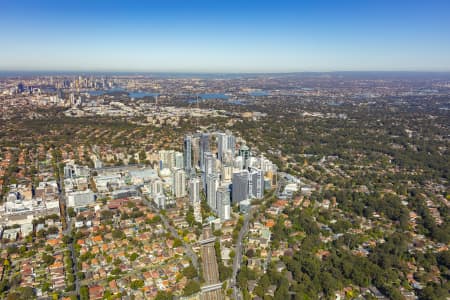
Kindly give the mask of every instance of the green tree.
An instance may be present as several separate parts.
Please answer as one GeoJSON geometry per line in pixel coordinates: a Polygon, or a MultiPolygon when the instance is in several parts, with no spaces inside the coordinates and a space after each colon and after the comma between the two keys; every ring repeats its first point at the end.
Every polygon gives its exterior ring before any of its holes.
{"type": "Polygon", "coordinates": [[[134,261],[140,256],[136,253],[132,253],[130,256],[130,261],[134,261]]]}
{"type": "Polygon", "coordinates": [[[142,288],[144,285],[144,281],[142,280],[134,280],[133,282],[132,280],[130,287],[134,290],[136,290],[142,288]]]}
{"type": "Polygon", "coordinates": [[[157,296],[156,294],[155,300],[171,300],[173,299],[173,295],[171,293],[164,291],[158,291],[157,296]]]}
{"type": "Polygon", "coordinates": [[[54,257],[45,253],[44,253],[42,257],[42,261],[47,265],[50,265],[54,263],[55,259],[54,257]]]}
{"type": "Polygon", "coordinates": [[[198,276],[198,274],[196,269],[191,263],[190,265],[182,270],[183,275],[187,277],[188,279],[192,279],[198,276]]]}
{"type": "Polygon", "coordinates": [[[75,217],[76,215],[75,209],[73,207],[69,207],[67,211],[70,218],[71,217],[75,217]]]}
{"type": "Polygon", "coordinates": [[[84,286],[80,287],[80,300],[89,300],[89,290],[87,286],[84,286]]]}
{"type": "Polygon", "coordinates": [[[200,285],[198,281],[190,280],[186,285],[184,289],[183,290],[183,294],[186,296],[188,296],[196,293],[200,291],[200,285]]]}

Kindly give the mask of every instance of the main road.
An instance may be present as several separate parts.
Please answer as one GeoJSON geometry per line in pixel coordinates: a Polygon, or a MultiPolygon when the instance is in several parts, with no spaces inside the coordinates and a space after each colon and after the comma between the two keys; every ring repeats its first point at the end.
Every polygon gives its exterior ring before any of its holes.
{"type": "MultiPolygon", "coordinates": [[[[59,177],[58,181],[59,189],[59,199],[61,220],[65,227],[63,231],[64,236],[74,237],[73,236],[72,232],[73,234],[72,218],[69,216],[67,208],[67,202],[64,191],[65,190],[64,183],[64,175],[59,172],[59,177]]],[[[75,254],[74,246],[75,240],[72,240],[68,247],[70,251],[73,265],[73,273],[75,280],[75,289],[76,295],[80,295],[80,281],[78,277],[78,269],[77,258],[75,254]]],[[[59,161],[56,166],[59,168],[59,161]]]]}
{"type": "Polygon", "coordinates": [[[249,221],[253,213],[253,206],[251,206],[248,212],[245,216],[243,225],[239,233],[235,248],[235,254],[233,262],[233,269],[231,281],[231,285],[233,289],[234,299],[239,300],[241,297],[241,293],[237,284],[237,274],[239,269],[242,262],[242,252],[243,248],[242,241],[248,232],[249,226],[249,221]]]}
{"type": "MultiPolygon", "coordinates": [[[[233,270],[231,280],[231,286],[233,290],[234,299],[238,300],[241,299],[241,292],[237,284],[237,274],[241,265],[242,261],[242,256],[243,246],[242,242],[244,237],[247,235],[249,228],[249,222],[253,214],[253,210],[254,206],[250,206],[249,212],[245,215],[243,225],[239,233],[235,248],[235,256],[233,262],[233,270]]],[[[277,180],[277,184],[275,192],[275,196],[278,196],[282,185],[283,179],[277,180]]]]}

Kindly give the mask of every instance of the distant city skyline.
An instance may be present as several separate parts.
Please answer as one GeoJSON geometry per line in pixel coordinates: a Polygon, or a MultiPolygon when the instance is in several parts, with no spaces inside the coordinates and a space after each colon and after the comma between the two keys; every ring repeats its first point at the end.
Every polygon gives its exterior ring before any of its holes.
{"type": "Polygon", "coordinates": [[[322,71],[450,71],[450,2],[446,1],[371,1],[234,1],[147,1],[143,3],[136,1],[32,1],[3,1],[0,5],[0,38],[2,42],[0,49],[0,71],[27,71],[176,72],[211,73],[261,73],[322,71]]]}

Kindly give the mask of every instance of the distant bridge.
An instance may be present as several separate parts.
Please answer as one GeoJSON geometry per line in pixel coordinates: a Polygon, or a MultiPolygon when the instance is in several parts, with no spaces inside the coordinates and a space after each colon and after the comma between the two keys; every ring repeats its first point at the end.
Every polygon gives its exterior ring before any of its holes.
{"type": "Polygon", "coordinates": [[[215,236],[205,239],[203,239],[198,241],[198,244],[203,245],[215,242],[216,238],[215,236]]]}
{"type": "Polygon", "coordinates": [[[204,286],[201,287],[202,294],[203,293],[214,291],[222,288],[222,283],[215,283],[217,284],[212,284],[204,286]]]}

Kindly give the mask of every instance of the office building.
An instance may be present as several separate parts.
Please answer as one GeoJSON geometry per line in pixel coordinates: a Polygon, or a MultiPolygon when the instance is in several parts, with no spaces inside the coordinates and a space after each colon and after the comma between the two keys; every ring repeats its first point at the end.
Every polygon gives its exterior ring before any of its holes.
{"type": "Polygon", "coordinates": [[[220,187],[219,187],[216,194],[217,194],[216,198],[218,206],[218,212],[219,218],[223,221],[229,220],[231,216],[231,207],[230,196],[230,192],[227,186],[222,186],[220,187]]]}
{"type": "Polygon", "coordinates": [[[191,178],[189,181],[189,199],[191,204],[193,205],[196,203],[200,203],[201,199],[200,198],[200,179],[196,177],[195,178],[191,178]]]}
{"type": "Polygon", "coordinates": [[[183,153],[179,152],[175,152],[175,168],[180,169],[184,169],[184,162],[183,153]]]}
{"type": "Polygon", "coordinates": [[[114,199],[124,198],[133,197],[138,195],[138,193],[135,186],[126,186],[112,191],[111,196],[114,199]]]}
{"type": "Polygon", "coordinates": [[[175,167],[175,151],[173,150],[160,150],[159,152],[160,166],[160,170],[167,168],[169,169],[175,167]]]}
{"type": "Polygon", "coordinates": [[[193,207],[194,213],[194,218],[196,222],[201,223],[202,221],[201,209],[200,188],[200,179],[196,177],[189,179],[189,197],[190,203],[193,207]]]}
{"type": "Polygon", "coordinates": [[[154,199],[157,195],[161,195],[164,194],[163,185],[163,184],[162,180],[158,179],[152,181],[150,186],[151,188],[151,194],[154,199]]]}
{"type": "Polygon", "coordinates": [[[153,198],[154,202],[160,210],[161,209],[165,209],[167,204],[167,199],[165,195],[161,194],[157,195],[153,198]]]}
{"type": "Polygon", "coordinates": [[[205,168],[204,171],[206,175],[209,175],[215,173],[216,167],[215,169],[216,160],[215,156],[210,152],[205,152],[204,155],[205,168]]]}
{"type": "Polygon", "coordinates": [[[224,152],[226,149],[226,144],[227,142],[225,133],[218,133],[216,134],[217,138],[217,150],[218,158],[221,162],[222,161],[224,153],[224,152]]]}
{"type": "Polygon", "coordinates": [[[234,157],[235,154],[236,146],[236,137],[230,134],[227,134],[227,150],[231,151],[231,153],[234,157]]]}
{"type": "Polygon", "coordinates": [[[190,135],[186,135],[184,141],[184,167],[187,174],[189,174],[191,173],[192,163],[192,136],[190,135]]]}
{"type": "Polygon", "coordinates": [[[89,167],[85,166],[81,166],[73,163],[72,161],[64,166],[64,177],[67,178],[87,177],[90,175],[90,171],[89,167]]]}
{"type": "Polygon", "coordinates": [[[176,169],[173,174],[172,192],[175,198],[178,198],[186,196],[186,177],[185,173],[183,169],[176,169]]]}
{"type": "Polygon", "coordinates": [[[192,137],[192,164],[193,168],[197,168],[200,167],[200,139],[198,135],[192,137]]]}
{"type": "Polygon", "coordinates": [[[217,148],[218,158],[222,163],[228,155],[228,157],[232,157],[234,156],[235,148],[235,138],[233,135],[226,133],[218,133],[217,136],[218,150],[217,148]]]}
{"type": "Polygon", "coordinates": [[[205,153],[210,152],[209,134],[203,133],[200,137],[200,165],[201,171],[205,172],[205,162],[204,158],[205,153]]]}
{"type": "Polygon", "coordinates": [[[212,211],[217,212],[217,201],[216,196],[217,190],[219,183],[219,178],[215,174],[211,174],[206,177],[206,194],[207,202],[212,211]]]}
{"type": "Polygon", "coordinates": [[[264,178],[262,170],[254,168],[252,168],[249,174],[249,195],[251,198],[255,198],[259,199],[263,198],[264,192],[264,178]]]}
{"type": "Polygon", "coordinates": [[[233,173],[232,180],[232,203],[235,204],[248,199],[249,193],[248,189],[249,187],[248,183],[249,179],[249,173],[247,170],[243,170],[238,172],[233,173]]]}
{"type": "Polygon", "coordinates": [[[95,195],[90,189],[83,191],[78,191],[67,193],[67,206],[69,207],[78,208],[85,207],[95,202],[95,195]]]}

